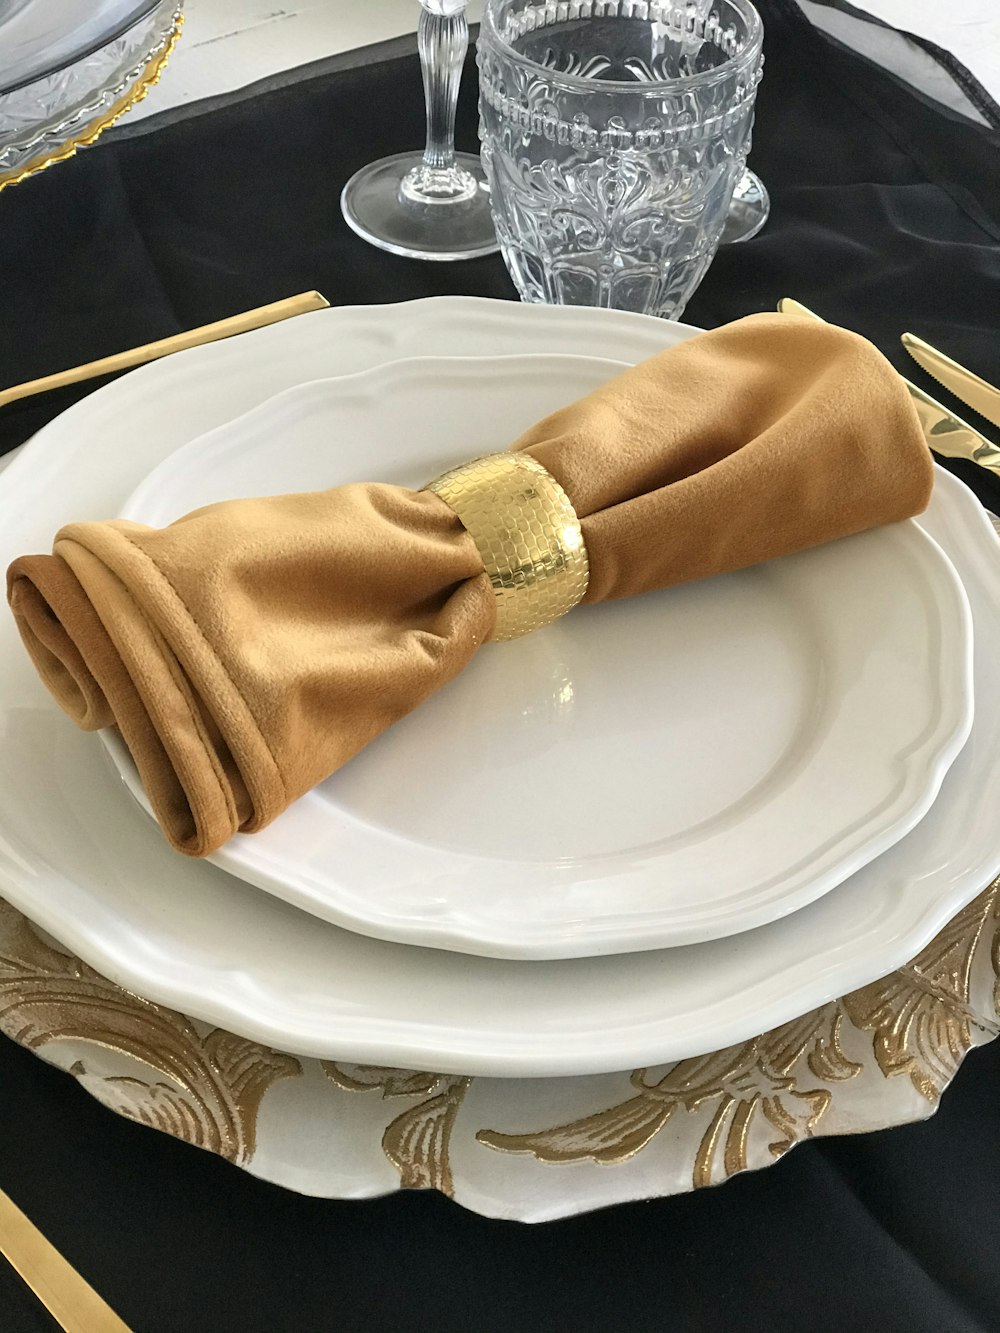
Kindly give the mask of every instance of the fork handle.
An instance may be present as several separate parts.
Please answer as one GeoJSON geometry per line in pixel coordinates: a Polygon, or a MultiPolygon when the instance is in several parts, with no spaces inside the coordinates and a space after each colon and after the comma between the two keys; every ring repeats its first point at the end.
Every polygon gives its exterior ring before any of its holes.
{"type": "Polygon", "coordinates": [[[0,1252],[34,1293],[65,1333],[129,1333],[128,1327],[44,1236],[4,1192],[0,1190],[0,1252]]]}
{"type": "Polygon", "coordinates": [[[137,366],[174,353],[272,324],[299,314],[326,307],[329,303],[319,292],[312,291],[276,302],[64,371],[37,379],[0,391],[0,407],[29,396],[137,366]]]}

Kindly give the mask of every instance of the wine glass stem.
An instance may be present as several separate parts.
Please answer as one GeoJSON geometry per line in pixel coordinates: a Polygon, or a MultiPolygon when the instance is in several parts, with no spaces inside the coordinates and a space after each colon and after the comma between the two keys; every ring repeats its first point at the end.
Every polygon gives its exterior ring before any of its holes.
{"type": "Polygon", "coordinates": [[[454,166],[454,135],[457,99],[462,70],[468,45],[468,26],[464,10],[450,15],[432,12],[422,7],[418,30],[418,49],[422,68],[427,118],[427,138],[423,161],[425,166],[433,170],[446,170],[454,166]]]}

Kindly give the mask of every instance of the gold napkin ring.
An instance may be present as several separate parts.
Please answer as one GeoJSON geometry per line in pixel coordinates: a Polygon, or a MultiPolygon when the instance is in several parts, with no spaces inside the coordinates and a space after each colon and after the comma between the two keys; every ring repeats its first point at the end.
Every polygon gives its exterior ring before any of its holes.
{"type": "Polygon", "coordinates": [[[516,451],[479,457],[444,473],[422,489],[436,492],[455,513],[474,541],[496,595],[496,622],[493,641],[511,640],[548,624],[572,609],[586,595],[589,573],[588,558],[580,524],[569,498],[554,477],[531,456],[516,451]]]}

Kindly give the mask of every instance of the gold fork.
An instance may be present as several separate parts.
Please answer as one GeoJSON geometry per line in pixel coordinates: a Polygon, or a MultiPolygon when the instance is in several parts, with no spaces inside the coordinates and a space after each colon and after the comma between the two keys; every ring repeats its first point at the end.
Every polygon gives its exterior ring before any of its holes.
{"type": "Polygon", "coordinates": [[[141,346],[0,391],[0,407],[29,396],[137,366],[173,353],[266,326],[303,313],[327,307],[329,303],[320,293],[313,291],[288,298],[141,346]]]}

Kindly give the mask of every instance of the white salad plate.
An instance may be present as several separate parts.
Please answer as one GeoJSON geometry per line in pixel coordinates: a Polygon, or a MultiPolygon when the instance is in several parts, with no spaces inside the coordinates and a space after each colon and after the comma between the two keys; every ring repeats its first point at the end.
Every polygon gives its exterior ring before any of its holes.
{"type": "MultiPolygon", "coordinates": [[[[212,859],[216,865],[327,921],[380,938],[495,957],[553,959],[673,947],[746,931],[811,903],[896,842],[925,814],[972,724],[972,635],[968,601],[951,563],[916,524],[898,523],[745,571],[602,606],[580,608],[543,633],[483,648],[462,674],[257,835],[235,835],[212,859]]],[[[623,365],[595,358],[544,355],[488,359],[421,358],[293,388],[175,452],[151,473],[123,507],[124,517],[161,528],[193,508],[230,498],[316,490],[362,479],[416,487],[474,454],[505,449],[530,425],[614,378],[623,365]]],[[[132,792],[145,803],[138,776],[116,732],[106,738],[132,792]]]]}
{"type": "MultiPolygon", "coordinates": [[[[1000,869],[996,814],[1000,797],[1000,702],[992,682],[1000,649],[1000,545],[979,505],[959,482],[939,471],[934,497],[920,524],[950,556],[969,596],[975,629],[976,715],[968,742],[945,778],[933,809],[897,846],[806,909],[747,934],[671,950],[549,963],[488,960],[376,941],[320,922],[213,867],[178,858],[148,820],[136,818],[134,803],[95,740],[67,723],[38,680],[8,618],[0,623],[0,894],[111,981],[184,1013],[296,1055],[498,1077],[550,1077],[627,1069],[719,1049],[766,1031],[908,962],[1000,869]]],[[[61,523],[115,514],[144,476],[173,450],[296,383],[418,354],[597,353],[635,362],[690,333],[676,325],[625,314],[449,298],[392,306],[330,309],[154,363],[94,393],[42,430],[0,476],[0,557],[47,549],[61,523]]]]}

